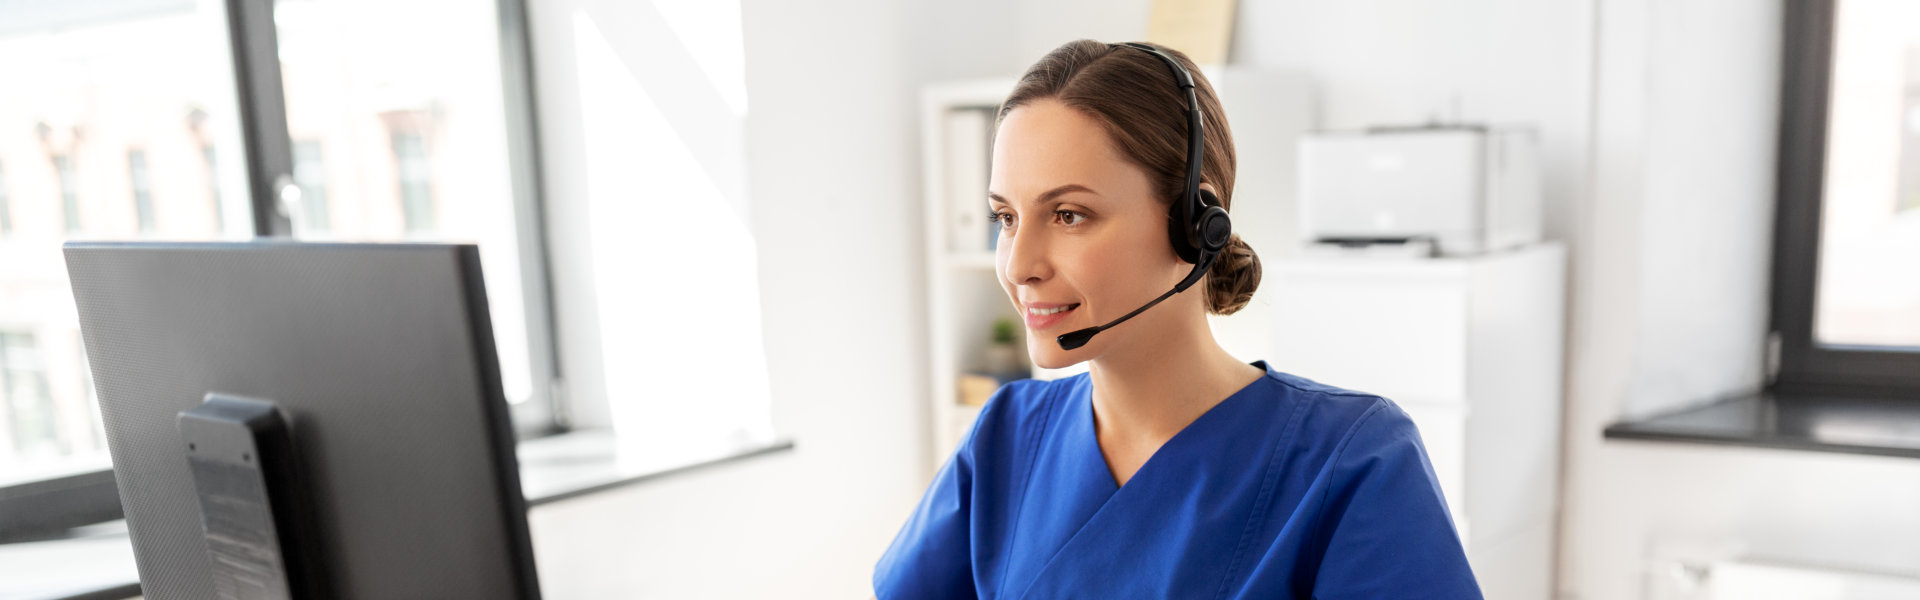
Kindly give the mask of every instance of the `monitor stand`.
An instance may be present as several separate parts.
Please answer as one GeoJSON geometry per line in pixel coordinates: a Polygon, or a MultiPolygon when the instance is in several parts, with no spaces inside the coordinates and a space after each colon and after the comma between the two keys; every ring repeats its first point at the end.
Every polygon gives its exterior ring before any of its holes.
{"type": "Polygon", "coordinates": [[[213,586],[219,599],[308,600],[325,597],[313,530],[314,523],[286,419],[273,402],[217,393],[207,393],[203,405],[179,413],[178,426],[198,497],[213,586]]]}

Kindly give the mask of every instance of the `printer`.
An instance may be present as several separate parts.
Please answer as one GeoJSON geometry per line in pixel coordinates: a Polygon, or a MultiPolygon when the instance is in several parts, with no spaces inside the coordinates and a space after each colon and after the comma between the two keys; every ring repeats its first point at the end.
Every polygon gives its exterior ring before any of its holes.
{"type": "Polygon", "coordinates": [[[1465,255],[1496,251],[1539,241],[1543,233],[1538,134],[1531,128],[1495,128],[1473,125],[1433,125],[1305,134],[1298,144],[1302,239],[1317,249],[1417,248],[1420,255],[1465,255]]]}

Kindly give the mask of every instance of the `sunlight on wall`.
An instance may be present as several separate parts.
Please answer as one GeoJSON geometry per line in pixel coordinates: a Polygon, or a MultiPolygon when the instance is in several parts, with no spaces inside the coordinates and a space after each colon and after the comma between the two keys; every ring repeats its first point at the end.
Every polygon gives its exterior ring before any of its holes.
{"type": "Polygon", "coordinates": [[[653,5],[662,15],[682,46],[688,50],[714,88],[727,102],[735,116],[745,118],[748,109],[744,68],[744,44],[740,7],[738,1],[689,0],[654,0],[653,5]]]}
{"type": "MultiPolygon", "coordinates": [[[[593,124],[586,133],[588,204],[608,396],[615,428],[648,452],[694,452],[762,435],[771,427],[770,396],[762,332],[755,243],[745,215],[730,204],[712,173],[744,172],[741,168],[708,168],[668,120],[657,101],[586,12],[574,17],[583,121],[593,124]]],[[[734,143],[735,153],[721,158],[744,162],[743,147],[734,143]]]]}

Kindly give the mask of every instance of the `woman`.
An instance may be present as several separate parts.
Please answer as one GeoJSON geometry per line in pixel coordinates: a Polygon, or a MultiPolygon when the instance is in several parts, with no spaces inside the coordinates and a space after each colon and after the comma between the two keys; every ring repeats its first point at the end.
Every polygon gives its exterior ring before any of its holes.
{"type": "Polygon", "coordinates": [[[1260,280],[1259,261],[1251,248],[1224,228],[1232,198],[1235,162],[1230,132],[1215,92],[1183,54],[1157,46],[1077,41],[1058,48],[1027,70],[999,111],[988,202],[1002,229],[996,259],[1001,285],[1026,320],[1033,361],[1051,369],[1090,360],[1089,373],[1054,381],[1019,380],[999,388],[877,565],[873,583],[879,598],[1478,598],[1479,591],[1417,433],[1406,413],[1384,398],[1325,385],[1232,357],[1213,339],[1205,314],[1232,314],[1247,304],[1260,280]],[[1189,140],[1189,97],[1197,102],[1200,140],[1189,140]],[[1214,231],[1196,223],[1212,205],[1220,209],[1214,231]],[[1197,279],[1201,293],[1172,292],[1197,279]]]}

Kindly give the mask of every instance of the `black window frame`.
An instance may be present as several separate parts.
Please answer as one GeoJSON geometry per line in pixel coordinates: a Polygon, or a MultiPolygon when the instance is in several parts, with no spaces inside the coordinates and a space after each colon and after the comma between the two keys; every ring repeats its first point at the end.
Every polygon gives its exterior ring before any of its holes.
{"type": "Polygon", "coordinates": [[[1768,388],[1778,394],[1886,397],[1920,400],[1920,348],[1900,349],[1883,346],[1821,344],[1814,337],[1829,110],[1831,93],[1837,0],[1787,0],[1784,15],[1780,123],[1776,189],[1777,198],[1773,268],[1768,388]]]}

